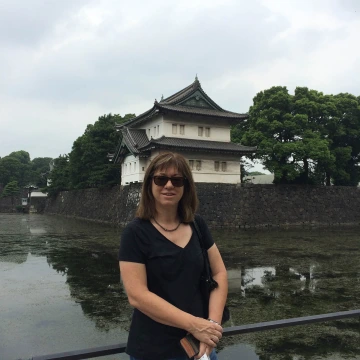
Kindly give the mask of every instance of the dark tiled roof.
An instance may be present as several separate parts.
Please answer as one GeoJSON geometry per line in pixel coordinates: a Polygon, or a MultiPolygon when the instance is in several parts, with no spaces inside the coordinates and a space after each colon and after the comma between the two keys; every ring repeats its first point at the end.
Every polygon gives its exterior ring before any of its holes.
{"type": "Polygon", "coordinates": [[[200,82],[195,80],[192,84],[188,86],[174,94],[165,99],[161,100],[161,103],[168,104],[175,104],[179,102],[184,99],[198,89],[201,88],[200,82]]]}
{"type": "Polygon", "coordinates": [[[142,148],[141,151],[148,150],[155,148],[175,148],[187,150],[195,150],[212,151],[232,153],[240,154],[249,153],[253,153],[256,151],[256,147],[249,147],[234,143],[228,142],[223,142],[204,140],[196,140],[192,139],[180,138],[166,137],[164,136],[158,139],[153,139],[149,141],[149,144],[142,148]]]}
{"type": "Polygon", "coordinates": [[[149,144],[149,142],[145,129],[130,129],[126,127],[122,129],[123,140],[133,154],[137,154],[141,153],[140,148],[144,147],[149,144]]]}
{"type": "Polygon", "coordinates": [[[118,124],[115,125],[115,128],[120,129],[124,127],[132,126],[138,123],[142,122],[147,119],[152,117],[158,111],[154,105],[151,109],[131,119],[124,123],[118,124]]]}
{"type": "Polygon", "coordinates": [[[245,114],[241,114],[225,111],[221,111],[213,109],[202,108],[198,107],[192,107],[173,105],[163,105],[163,103],[159,103],[158,106],[161,109],[178,112],[182,113],[186,113],[200,115],[222,118],[241,119],[247,119],[249,115],[245,114]]]}
{"type": "Polygon", "coordinates": [[[164,99],[159,102],[155,101],[154,105],[151,109],[124,123],[115,126],[120,129],[124,127],[133,127],[151,118],[156,114],[165,111],[181,113],[216,117],[231,120],[241,120],[246,119],[249,115],[226,111],[218,105],[204,92],[198,79],[196,78],[194,82],[190,85],[165,99],[164,99]],[[204,100],[208,107],[209,108],[204,108],[187,104],[182,106],[182,104],[191,99],[192,96],[199,96],[204,100]]]}

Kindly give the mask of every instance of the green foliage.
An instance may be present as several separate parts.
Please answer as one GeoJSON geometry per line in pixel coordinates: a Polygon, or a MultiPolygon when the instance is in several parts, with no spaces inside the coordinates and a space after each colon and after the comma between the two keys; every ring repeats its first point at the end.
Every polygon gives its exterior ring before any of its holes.
{"type": "Polygon", "coordinates": [[[16,151],[9,154],[9,156],[17,159],[23,164],[28,165],[30,162],[30,156],[28,152],[21,150],[20,151],[16,151]]]}
{"type": "Polygon", "coordinates": [[[11,181],[5,186],[0,196],[1,198],[6,197],[11,197],[11,200],[13,206],[14,204],[14,200],[15,196],[19,193],[20,190],[17,181],[11,181]]]}
{"type": "Polygon", "coordinates": [[[73,144],[72,150],[69,156],[69,179],[71,188],[77,189],[95,187],[111,186],[120,182],[120,172],[118,166],[109,162],[108,154],[114,151],[120,140],[120,135],[115,128],[115,123],[119,124],[129,120],[136,115],[128,114],[124,116],[108,114],[109,115],[100,116],[94,125],[88,125],[83,135],[78,138],[73,144]]]}
{"type": "Polygon", "coordinates": [[[252,171],[254,172],[249,172],[248,175],[253,176],[261,175],[265,175],[267,174],[257,171],[252,171]]]}
{"type": "Polygon", "coordinates": [[[331,181],[336,185],[357,185],[360,179],[359,168],[360,140],[360,103],[359,99],[350,94],[326,95],[320,92],[303,87],[296,87],[294,95],[290,95],[286,87],[277,86],[261,92],[256,95],[249,112],[249,120],[232,128],[232,140],[250,146],[258,146],[258,151],[254,158],[260,160],[264,167],[275,175],[274,183],[323,184],[330,185],[331,181]]]}
{"type": "Polygon", "coordinates": [[[69,155],[60,155],[59,157],[53,160],[53,168],[48,176],[48,180],[49,184],[46,188],[49,197],[56,197],[60,191],[68,190],[70,188],[69,177],[69,155]]]}
{"type": "Polygon", "coordinates": [[[22,151],[17,151],[10,154],[0,159],[0,183],[5,185],[12,181],[17,181],[20,187],[24,185],[30,180],[30,170],[31,166],[29,153],[22,151]]]}
{"type": "Polygon", "coordinates": [[[350,94],[339,94],[334,97],[335,112],[327,129],[330,134],[331,142],[331,150],[335,159],[335,165],[332,169],[332,177],[334,185],[351,185],[356,186],[360,180],[359,160],[360,154],[360,97],[357,98],[350,94]]]}
{"type": "Polygon", "coordinates": [[[134,117],[136,114],[126,114],[123,118],[119,115],[108,114],[99,117],[95,124],[89,124],[85,130],[84,134],[77,139],[73,144],[71,154],[61,155],[53,161],[50,157],[36,158],[30,161],[30,154],[22,150],[14,152],[0,159],[0,184],[6,185],[14,181],[16,181],[20,187],[31,184],[43,189],[49,193],[49,196],[56,196],[59,192],[64,190],[94,187],[109,186],[119,183],[120,172],[117,165],[110,163],[107,155],[115,150],[120,140],[120,134],[115,129],[115,124],[119,124],[127,121],[134,117]],[[51,161],[53,169],[50,173],[50,165],[51,161]],[[49,179],[49,185],[46,184],[49,179]]]}
{"type": "Polygon", "coordinates": [[[31,183],[35,184],[37,187],[42,188],[46,186],[47,180],[47,176],[48,178],[50,168],[49,165],[52,160],[52,158],[48,157],[45,157],[41,158],[35,158],[31,161],[31,165],[32,177],[31,183]]]}
{"type": "Polygon", "coordinates": [[[4,197],[16,195],[19,191],[20,190],[18,185],[17,181],[11,181],[5,186],[1,194],[1,197],[4,197]]]}
{"type": "Polygon", "coordinates": [[[49,184],[46,189],[50,197],[55,197],[59,192],[64,190],[111,186],[120,182],[120,172],[118,166],[109,161],[108,154],[114,152],[120,140],[120,135],[115,128],[115,124],[124,123],[136,115],[128,114],[124,116],[108,114],[99,117],[97,121],[93,124],[89,124],[86,128],[84,134],[74,141],[72,150],[68,155],[64,155],[54,160],[53,168],[49,175],[49,184]]]}
{"type": "Polygon", "coordinates": [[[251,161],[250,163],[247,159],[242,159],[240,163],[240,179],[241,183],[243,183],[247,182],[246,178],[249,174],[249,169],[251,169],[253,165],[252,165],[251,161]]]}
{"type": "Polygon", "coordinates": [[[17,181],[20,187],[22,187],[30,183],[40,187],[46,186],[46,176],[49,170],[49,163],[52,158],[36,158],[30,161],[30,156],[28,152],[22,150],[20,151],[13,152],[6,156],[0,159],[0,183],[5,185],[12,181],[17,181]]]}

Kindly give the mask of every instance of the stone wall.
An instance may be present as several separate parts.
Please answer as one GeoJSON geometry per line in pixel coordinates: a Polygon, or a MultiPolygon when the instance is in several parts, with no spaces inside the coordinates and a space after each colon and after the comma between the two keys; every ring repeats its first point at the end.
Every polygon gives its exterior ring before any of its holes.
{"type": "MultiPolygon", "coordinates": [[[[14,197],[13,202],[14,200],[14,205],[12,204],[12,200],[10,196],[5,197],[1,198],[0,196],[0,213],[9,213],[16,212],[16,207],[22,205],[22,198],[26,198],[27,196],[27,191],[23,189],[20,193],[15,196],[14,197]]],[[[3,187],[0,183],[0,195],[3,191],[3,187]]]]}
{"type": "MultiPolygon", "coordinates": [[[[266,185],[246,185],[198,183],[197,187],[200,204],[199,212],[204,216],[211,227],[248,227],[308,225],[323,225],[327,226],[347,224],[352,225],[360,225],[360,188],[348,187],[333,187],[266,185]]],[[[54,200],[49,200],[44,212],[116,224],[126,224],[134,215],[139,199],[140,184],[133,184],[125,187],[116,187],[105,190],[93,189],[63,192],[54,200]]]]}
{"type": "Polygon", "coordinates": [[[133,218],[139,199],[140,190],[141,184],[132,184],[124,187],[117,186],[110,189],[92,189],[68,191],[60,193],[55,200],[48,198],[44,213],[53,214],[57,214],[107,223],[120,224],[125,224],[133,218]]]}
{"type": "Polygon", "coordinates": [[[11,197],[3,197],[5,198],[0,198],[0,213],[10,213],[15,211],[15,204],[22,200],[20,199],[14,199],[14,205],[12,205],[11,197]]]}
{"type": "Polygon", "coordinates": [[[323,225],[327,226],[345,224],[360,225],[360,188],[348,187],[330,187],[278,185],[249,185],[241,186],[221,184],[199,184],[200,212],[205,215],[210,225],[215,226],[249,227],[258,226],[323,225]]]}
{"type": "Polygon", "coordinates": [[[47,202],[47,198],[45,197],[32,197],[31,200],[31,205],[29,210],[30,212],[43,213],[45,209],[47,202]]]}

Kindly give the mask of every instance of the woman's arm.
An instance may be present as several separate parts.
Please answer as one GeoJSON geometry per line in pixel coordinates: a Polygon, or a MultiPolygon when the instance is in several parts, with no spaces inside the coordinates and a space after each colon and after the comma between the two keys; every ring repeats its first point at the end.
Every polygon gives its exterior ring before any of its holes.
{"type": "Polygon", "coordinates": [[[209,318],[221,324],[222,316],[224,307],[226,302],[228,291],[228,287],[227,272],[221,256],[215,243],[208,251],[209,260],[213,278],[217,281],[218,287],[210,292],[209,311],[209,318]]]}
{"type": "Polygon", "coordinates": [[[215,290],[211,291],[209,305],[209,318],[216,321],[220,324],[221,322],[223,311],[227,297],[228,287],[227,276],[227,272],[221,256],[219,251],[216,245],[213,240],[211,232],[204,219],[200,216],[196,215],[195,220],[199,227],[201,233],[202,241],[207,249],[210,266],[213,278],[217,281],[219,286],[215,290]]]}
{"type": "Polygon", "coordinates": [[[222,327],[205,319],[196,317],[179,309],[155,294],[149,291],[147,285],[146,269],[144,264],[124,261],[119,262],[121,275],[123,282],[130,304],[154,320],[160,323],[180,328],[192,333],[198,340],[205,343],[213,348],[222,336],[222,327]]]}
{"type": "MultiPolygon", "coordinates": [[[[219,251],[215,244],[208,249],[208,255],[213,278],[218,282],[218,287],[210,292],[209,309],[209,319],[213,320],[220,324],[221,324],[222,316],[227,297],[228,289],[227,272],[219,251]]],[[[205,344],[200,344],[200,350],[199,355],[194,358],[199,359],[205,351],[205,344]]],[[[206,352],[208,356],[213,349],[213,346],[207,346],[206,352]]]]}

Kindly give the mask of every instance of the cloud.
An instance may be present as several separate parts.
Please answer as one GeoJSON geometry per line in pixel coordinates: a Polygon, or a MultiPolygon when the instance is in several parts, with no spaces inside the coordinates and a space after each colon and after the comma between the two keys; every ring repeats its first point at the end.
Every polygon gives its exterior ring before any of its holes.
{"type": "Polygon", "coordinates": [[[39,44],[43,39],[47,37],[52,33],[53,25],[62,19],[68,16],[80,6],[87,3],[82,0],[73,1],[71,0],[64,0],[60,1],[54,0],[31,0],[27,1],[17,0],[3,0],[0,5],[1,9],[0,14],[0,44],[15,47],[21,46],[28,47],[39,44]]]}
{"type": "Polygon", "coordinates": [[[246,112],[257,92],[275,85],[285,85],[291,90],[298,86],[307,86],[326,93],[351,92],[359,96],[360,86],[355,80],[359,75],[359,53],[356,37],[360,30],[360,3],[356,1],[288,1],[186,0],[181,2],[136,0],[129,2],[113,0],[39,1],[2,0],[0,15],[0,65],[2,72],[0,87],[0,157],[20,149],[29,150],[31,157],[54,156],[71,151],[72,142],[83,133],[88,123],[93,123],[104,113],[140,113],[150,109],[155,98],[160,99],[162,94],[168,96],[191,83],[197,73],[205,91],[223,108],[239,112],[246,112]]]}

